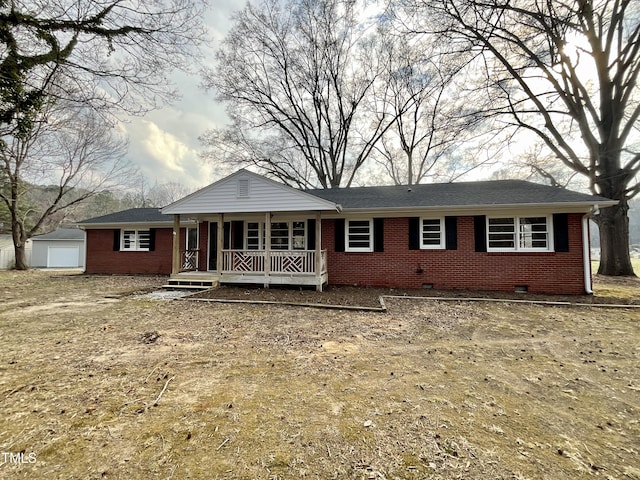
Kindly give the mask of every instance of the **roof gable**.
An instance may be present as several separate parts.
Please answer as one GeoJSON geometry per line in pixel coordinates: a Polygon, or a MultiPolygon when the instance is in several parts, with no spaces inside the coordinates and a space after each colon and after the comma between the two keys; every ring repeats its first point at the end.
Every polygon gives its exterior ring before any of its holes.
{"type": "Polygon", "coordinates": [[[294,211],[305,211],[336,210],[336,204],[331,201],[279,183],[249,171],[242,169],[161,209],[163,214],[196,214],[219,213],[261,212],[294,211]]]}

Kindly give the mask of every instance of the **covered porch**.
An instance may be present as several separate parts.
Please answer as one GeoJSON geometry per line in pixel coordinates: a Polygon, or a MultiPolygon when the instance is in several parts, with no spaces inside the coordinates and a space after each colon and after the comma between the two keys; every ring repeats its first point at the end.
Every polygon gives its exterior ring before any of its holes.
{"type": "Polygon", "coordinates": [[[321,248],[321,212],[291,213],[280,213],[266,212],[263,217],[255,214],[231,215],[222,214],[201,216],[197,219],[197,228],[182,228],[182,215],[174,214],[174,232],[172,272],[170,286],[209,286],[227,283],[274,285],[290,285],[313,286],[319,291],[328,280],[327,269],[327,252],[321,248]]]}
{"type": "Polygon", "coordinates": [[[241,170],[162,209],[162,213],[173,216],[172,282],[217,283],[247,283],[264,285],[295,285],[314,286],[319,292],[328,281],[327,266],[327,251],[322,249],[322,212],[336,212],[340,207],[334,203],[281,184],[246,170],[241,170]],[[186,220],[197,222],[197,228],[181,228],[186,220]]]}

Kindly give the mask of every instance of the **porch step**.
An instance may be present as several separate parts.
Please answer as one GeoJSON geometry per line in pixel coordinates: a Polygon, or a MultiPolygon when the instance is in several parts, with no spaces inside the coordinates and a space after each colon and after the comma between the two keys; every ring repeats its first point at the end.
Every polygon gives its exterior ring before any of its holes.
{"type": "Polygon", "coordinates": [[[220,284],[217,280],[203,280],[191,279],[187,280],[183,279],[169,279],[168,283],[161,288],[168,289],[181,289],[200,290],[204,290],[216,287],[220,284]]]}

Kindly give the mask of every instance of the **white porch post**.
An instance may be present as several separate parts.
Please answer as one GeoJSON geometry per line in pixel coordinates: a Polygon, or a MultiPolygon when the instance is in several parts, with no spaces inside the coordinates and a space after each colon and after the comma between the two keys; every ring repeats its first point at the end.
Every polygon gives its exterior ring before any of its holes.
{"type": "Polygon", "coordinates": [[[271,248],[271,212],[265,212],[265,218],[264,222],[265,226],[265,248],[264,273],[265,275],[264,288],[269,288],[269,279],[271,268],[270,260],[271,260],[270,252],[271,248]]]}
{"type": "Polygon", "coordinates": [[[172,255],[172,275],[177,275],[180,271],[180,215],[175,213],[174,218],[173,230],[172,255]]]}
{"type": "Polygon", "coordinates": [[[223,266],[223,262],[224,232],[224,214],[220,213],[219,217],[217,231],[217,255],[216,264],[217,270],[219,275],[222,275],[223,266]]]}
{"type": "Polygon", "coordinates": [[[316,290],[320,292],[322,291],[322,261],[321,254],[322,250],[321,231],[321,212],[316,212],[315,231],[315,262],[316,284],[316,290]]]}

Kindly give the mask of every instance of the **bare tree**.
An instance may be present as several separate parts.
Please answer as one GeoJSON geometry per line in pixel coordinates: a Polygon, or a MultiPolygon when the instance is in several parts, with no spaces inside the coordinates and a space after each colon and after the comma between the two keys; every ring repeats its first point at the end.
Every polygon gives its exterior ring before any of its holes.
{"type": "Polygon", "coordinates": [[[0,189],[0,198],[9,213],[16,258],[16,270],[28,269],[25,253],[25,242],[46,225],[53,228],[58,225],[47,224],[56,217],[59,223],[64,217],[64,213],[102,191],[121,185],[131,177],[132,171],[125,158],[128,145],[125,139],[110,125],[92,109],[64,106],[51,102],[42,106],[40,117],[34,117],[34,126],[27,135],[10,135],[0,138],[4,145],[0,152],[0,175],[5,179],[0,189]],[[41,186],[37,199],[32,188],[35,184],[47,186],[44,190],[41,186]]]}
{"type": "Polygon", "coordinates": [[[525,131],[542,141],[562,164],[587,179],[592,192],[619,201],[619,205],[601,210],[594,218],[600,229],[602,253],[599,273],[610,275],[633,275],[629,254],[628,201],[639,192],[640,147],[638,140],[640,105],[637,82],[640,71],[640,4],[633,0],[546,1],[520,0],[417,0],[409,3],[418,29],[442,35],[442,41],[460,50],[477,52],[477,66],[484,69],[486,76],[485,90],[494,105],[486,109],[487,115],[500,115],[508,126],[525,131]]]}
{"type": "Polygon", "coordinates": [[[216,90],[220,99],[226,102],[232,123],[229,129],[207,133],[202,139],[210,150],[205,156],[217,159],[222,151],[227,161],[256,166],[287,183],[302,186],[338,187],[351,185],[377,141],[393,121],[386,113],[364,116],[363,106],[375,85],[379,83],[382,70],[376,44],[370,39],[376,30],[367,28],[357,2],[349,0],[264,0],[257,4],[251,2],[233,18],[233,25],[217,55],[218,68],[205,72],[204,86],[216,90]]]}
{"type": "Polygon", "coordinates": [[[141,173],[132,180],[132,188],[123,195],[121,203],[123,208],[139,208],[162,207],[188,195],[194,191],[179,182],[169,182],[160,184],[156,181],[151,187],[146,179],[141,173]]]}
{"type": "Polygon", "coordinates": [[[203,4],[198,0],[159,0],[155,2],[110,0],[54,0],[43,2],[32,0],[9,0],[0,2],[0,72],[0,129],[3,135],[25,133],[31,126],[34,117],[49,95],[54,95],[102,109],[113,108],[133,113],[140,113],[154,107],[161,101],[171,99],[175,94],[167,75],[175,68],[187,69],[198,52],[196,48],[203,39],[202,14],[203,4]]]}
{"type": "Polygon", "coordinates": [[[45,2],[34,0],[0,0],[0,147],[3,199],[10,211],[18,268],[24,268],[24,242],[47,218],[85,198],[83,194],[70,202],[71,190],[79,184],[94,185],[87,189],[91,192],[116,179],[122,165],[117,161],[109,168],[103,161],[122,158],[122,145],[102,135],[99,118],[85,111],[87,125],[77,124],[74,131],[65,127],[78,112],[70,111],[68,115],[56,114],[55,122],[62,121],[62,128],[56,133],[47,124],[52,108],[91,109],[108,119],[115,112],[142,113],[176,96],[167,75],[175,68],[186,69],[197,53],[197,47],[203,38],[202,16],[203,0],[124,1],[120,0],[53,0],[45,2]],[[29,176],[41,171],[44,176],[59,175],[59,188],[48,208],[36,216],[29,228],[20,217],[29,176]],[[44,154],[47,149],[51,149],[52,161],[44,154]],[[114,147],[111,153],[104,147],[114,147]],[[57,169],[51,162],[59,162],[57,169]],[[115,175],[113,180],[104,175],[115,175]]]}
{"type": "Polygon", "coordinates": [[[465,140],[475,138],[479,144],[487,140],[480,129],[482,119],[473,108],[468,107],[469,102],[459,95],[461,79],[460,73],[471,58],[467,55],[459,55],[457,59],[444,62],[438,38],[430,35],[420,35],[409,39],[384,30],[379,39],[383,46],[381,51],[388,57],[386,77],[387,87],[383,93],[384,103],[381,108],[386,109],[395,119],[392,126],[377,142],[372,156],[384,169],[395,185],[420,183],[428,179],[439,181],[452,181],[488,162],[478,154],[479,146],[467,162],[463,162],[465,140]]]}
{"type": "Polygon", "coordinates": [[[526,148],[524,152],[520,152],[511,156],[512,160],[506,165],[494,172],[493,178],[498,179],[511,179],[518,178],[561,188],[571,188],[579,190],[584,190],[588,188],[586,184],[585,178],[578,175],[578,172],[570,170],[560,163],[555,155],[548,150],[544,144],[537,142],[526,148]]]}

